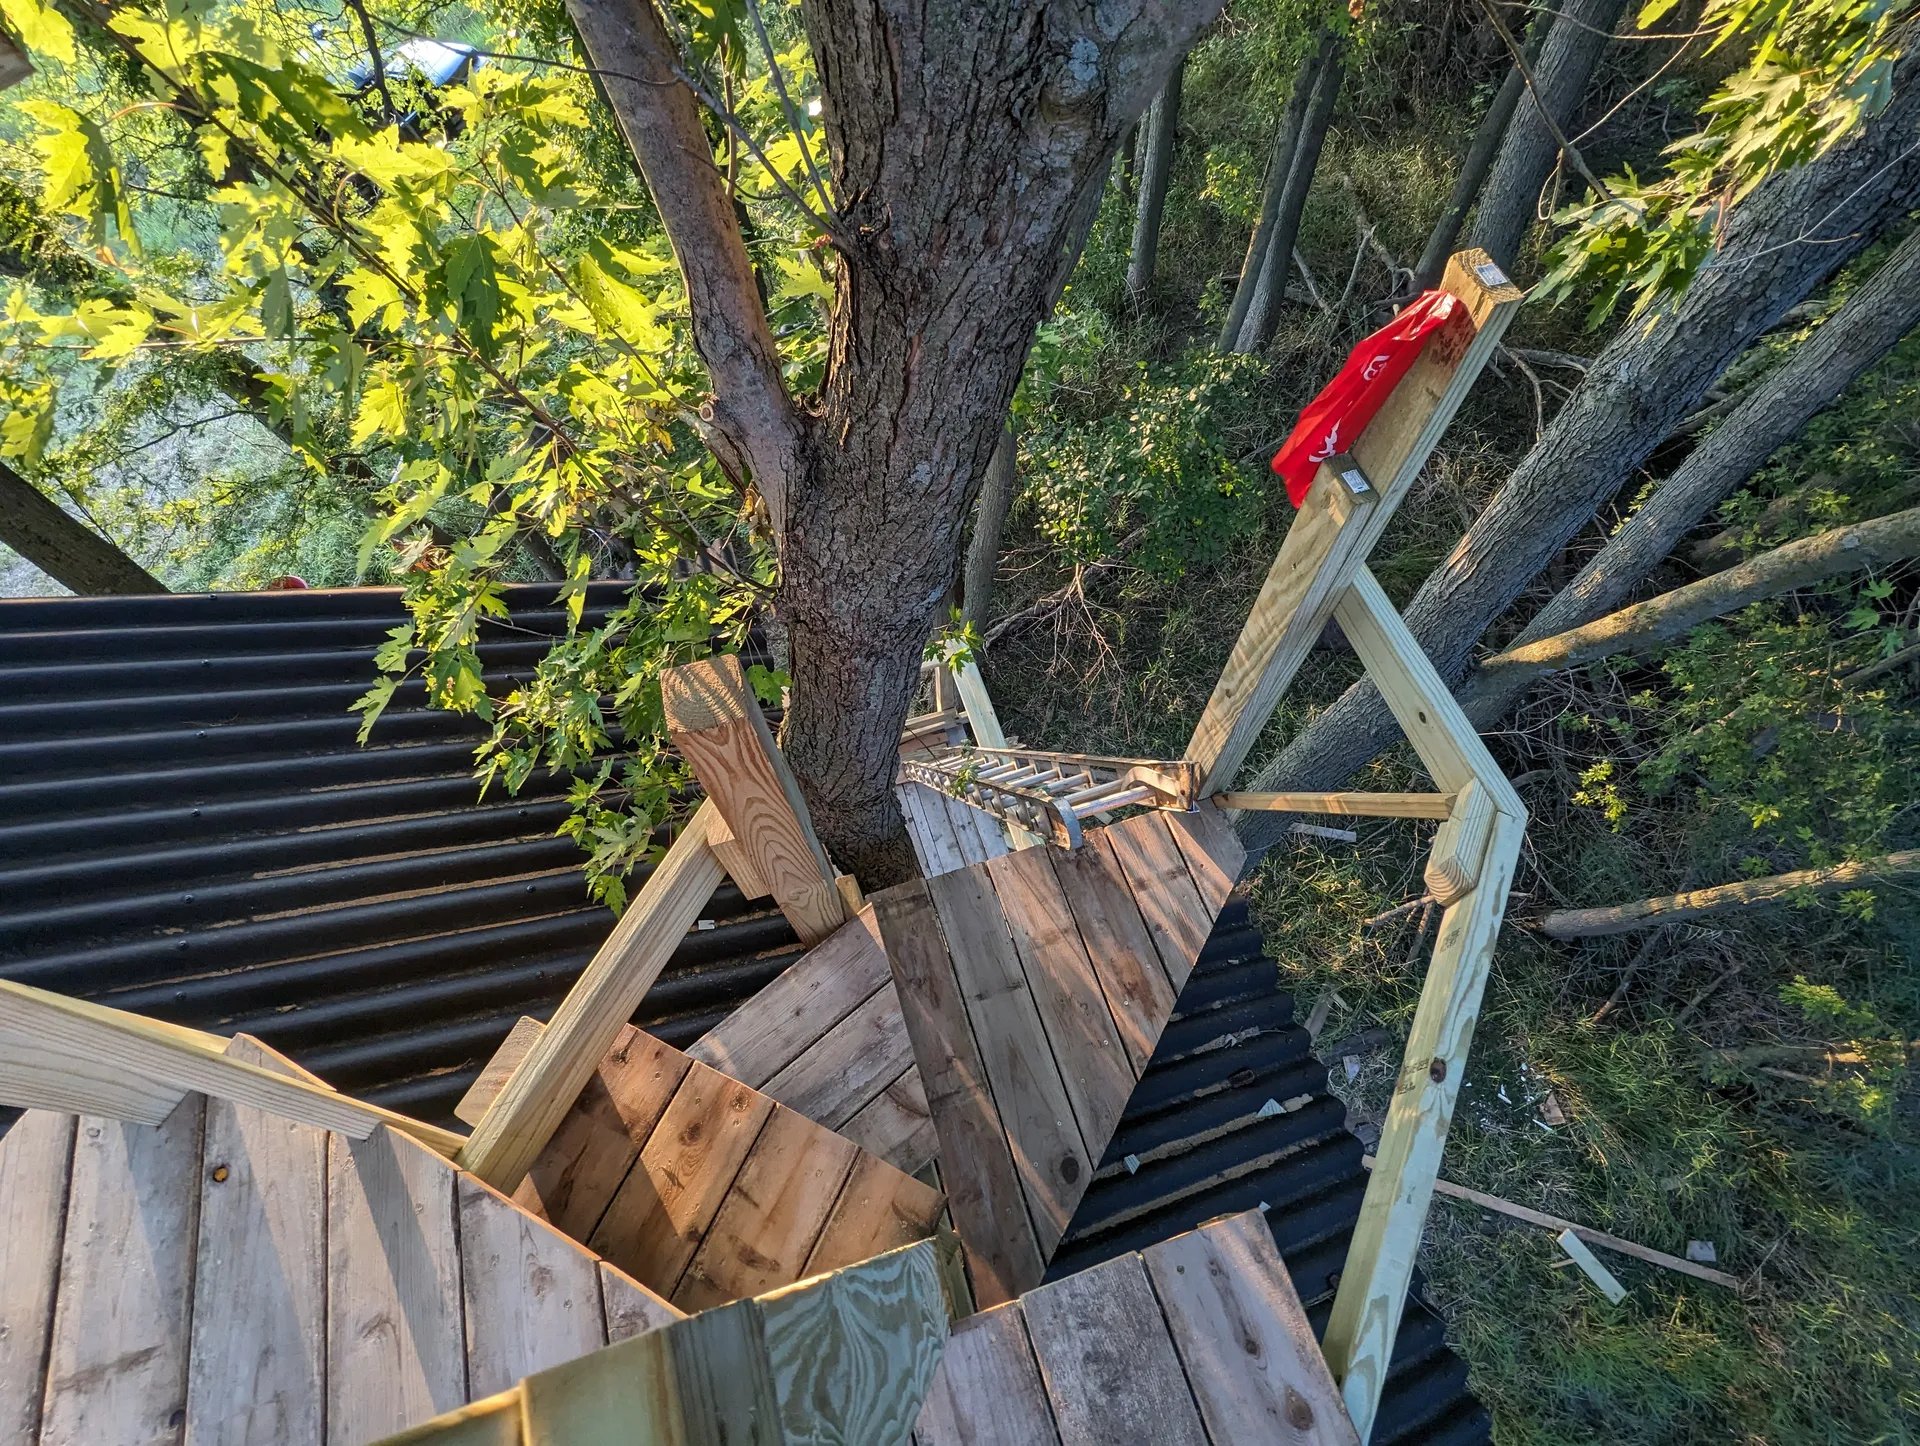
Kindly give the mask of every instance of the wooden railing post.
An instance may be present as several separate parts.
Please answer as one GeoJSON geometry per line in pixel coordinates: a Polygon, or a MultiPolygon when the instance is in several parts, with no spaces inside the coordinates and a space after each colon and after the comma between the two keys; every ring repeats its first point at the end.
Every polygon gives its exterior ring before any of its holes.
{"type": "Polygon", "coordinates": [[[669,736],[693,770],[729,832],[728,849],[741,851],[751,863],[736,879],[744,892],[770,894],[805,943],[817,942],[845,922],[847,917],[831,864],[814,831],[800,790],[779,750],[736,656],[721,656],[668,670],[662,677],[663,702],[669,736]]]}
{"type": "Polygon", "coordinates": [[[1441,286],[1464,303],[1466,322],[1452,322],[1437,333],[1350,449],[1324,464],[1285,539],[1185,754],[1203,768],[1203,795],[1229,790],[1272,710],[1317,640],[1353,572],[1365,559],[1420,472],[1512,318],[1523,296],[1482,251],[1459,252],[1450,260],[1441,286]]]}

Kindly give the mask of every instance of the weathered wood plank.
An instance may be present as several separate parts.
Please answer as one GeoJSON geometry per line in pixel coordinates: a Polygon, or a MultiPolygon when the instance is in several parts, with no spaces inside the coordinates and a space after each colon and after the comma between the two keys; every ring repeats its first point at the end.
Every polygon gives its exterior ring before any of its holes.
{"type": "Polygon", "coordinates": [[[1176,995],[1186,981],[1211,929],[1214,914],[1203,902],[1183,856],[1160,812],[1154,811],[1128,819],[1099,831],[1098,837],[1112,850],[1118,868],[1128,883],[1176,995]]]}
{"type": "Polygon", "coordinates": [[[1109,1004],[1054,867],[1055,849],[1035,849],[1012,852],[985,865],[1038,1009],[1090,1160],[1099,1161],[1139,1076],[1122,1042],[1109,1004]]]}
{"type": "Polygon", "coordinates": [[[936,1157],[939,1147],[928,1101],[917,1066],[908,1069],[855,1115],[837,1127],[836,1131],[870,1154],[884,1160],[911,1176],[936,1157]]]}
{"type": "Polygon", "coordinates": [[[985,1068],[926,885],[918,882],[883,891],[870,901],[889,956],[925,1094],[943,1158],[967,1162],[948,1183],[949,1207],[966,1250],[975,1297],[985,1306],[1011,1299],[1040,1279],[1044,1263],[985,1068]]]}
{"type": "Polygon", "coordinates": [[[1358,1446],[1356,1433],[1262,1215],[1257,1209],[1210,1223],[1144,1250],[1142,1256],[1210,1437],[1217,1442],[1269,1442],[1279,1446],[1358,1446]]]}
{"type": "Polygon", "coordinates": [[[330,1136],[328,1166],[326,1365],[328,1442],[335,1446],[360,1446],[467,1401],[460,1267],[454,1205],[455,1170],[413,1142],[383,1128],[361,1142],[330,1136]]]}
{"type": "MultiPolygon", "coordinates": [[[[979,870],[963,870],[927,882],[986,1071],[1033,1218],[1035,1234],[1043,1255],[1052,1253],[1092,1175],[1092,1166],[1040,1016],[998,902],[979,870]]],[[[969,1158],[947,1152],[950,1163],[969,1158]]]]}
{"type": "Polygon", "coordinates": [[[1165,813],[1163,817],[1188,865],[1202,903],[1212,917],[1217,917],[1237,883],[1246,859],[1245,850],[1231,826],[1217,809],[1204,805],[1190,813],[1165,813]]]}
{"type": "Polygon", "coordinates": [[[459,1247],[464,1295],[468,1395],[484,1396],[507,1390],[526,1375],[601,1348],[608,1340],[597,1259],[558,1231],[533,1218],[479,1180],[463,1175],[458,1181],[459,1247]]]}
{"type": "Polygon", "coordinates": [[[16,1121],[0,1142],[0,1290],[0,1441],[30,1443],[36,1440],[43,1392],[42,1370],[49,1343],[75,1139],[74,1116],[34,1110],[16,1121]]]}
{"type": "Polygon", "coordinates": [[[1158,1446],[1207,1446],[1208,1439],[1139,1255],[1129,1254],[1041,1287],[1024,1297],[1021,1303],[1063,1446],[1152,1441],[1158,1446]]]}
{"type": "Polygon", "coordinates": [[[762,1087],[764,1094],[809,1118],[835,1130],[888,1087],[912,1061],[911,1047],[903,1023],[898,996],[889,979],[855,1010],[827,1032],[762,1087]]]}
{"type": "Polygon", "coordinates": [[[513,1198],[524,1208],[541,1215],[575,1240],[589,1240],[687,1073],[690,1063],[687,1057],[644,1032],[625,1025],[513,1198]]]}
{"type": "Polygon", "coordinates": [[[1144,1068],[1173,1009],[1176,995],[1139,909],[1111,849],[1095,838],[1081,849],[1052,856],[1057,878],[1112,1013],[1119,1036],[1136,1073],[1144,1068]]]}
{"type": "MultiPolygon", "coordinates": [[[[291,1446],[323,1440],[325,1404],[325,1237],[328,1134],[318,1128],[278,1118],[258,1109],[216,1100],[208,1101],[200,1189],[200,1221],[187,1398],[186,1439],[190,1446],[291,1446]]],[[[232,1057],[267,1069],[285,1069],[278,1055],[243,1036],[229,1046],[232,1057]]]]}
{"type": "Polygon", "coordinates": [[[40,1446],[98,1446],[105,1442],[175,1443],[183,1438],[205,1099],[190,1094],[159,1127],[82,1116],[78,1124],[49,1353],[40,1446]]]}
{"type": "Polygon", "coordinates": [[[1214,795],[1212,801],[1219,809],[1290,812],[1342,816],[1394,818],[1445,819],[1451,810],[1453,796],[1445,793],[1307,792],[1225,792],[1214,795]]]}
{"type": "Polygon", "coordinates": [[[920,848],[926,876],[933,877],[965,867],[965,859],[946,813],[942,797],[934,790],[921,783],[908,783],[901,786],[920,848]]]}
{"type": "Polygon", "coordinates": [[[685,1314],[626,1274],[601,1260],[598,1267],[603,1301],[606,1337],[609,1343],[615,1343],[685,1318],[685,1314]]]}
{"type": "Polygon", "coordinates": [[[688,930],[693,926],[724,875],[707,842],[720,814],[709,799],[697,809],[564,1000],[535,1045],[499,1093],[457,1159],[463,1167],[506,1193],[517,1189],[688,930]]]}
{"type": "Polygon", "coordinates": [[[754,1088],[761,1088],[890,981],[886,958],[869,921],[854,917],[687,1048],[688,1055],[754,1088]]]}
{"type": "Polygon", "coordinates": [[[858,1154],[857,1147],[794,1110],[777,1104],[738,1173],[692,1261],[670,1298],[679,1309],[695,1312],[798,1281],[858,1154]]]}
{"type": "Polygon", "coordinates": [[[714,1218],[774,1106],[768,1098],[694,1060],[686,1075],[588,1241],[588,1246],[670,1301],[714,1218]]]}
{"type": "Polygon", "coordinates": [[[999,1446],[1003,1443],[1037,1446],[1058,1446],[1060,1438],[1018,1302],[981,1312],[960,1323],[952,1333],[915,1428],[916,1446],[999,1446]]]}
{"type": "Polygon", "coordinates": [[[948,1320],[933,1244],[891,1251],[828,1277],[765,1295],[759,1301],[770,1381],[780,1410],[785,1446],[849,1446],[856,1442],[888,1446],[906,1441],[929,1388],[945,1343],[948,1320]]]}
{"type": "Polygon", "coordinates": [[[800,1273],[800,1278],[847,1267],[872,1256],[933,1236],[946,1202],[940,1192],[870,1154],[859,1153],[800,1273]]]}
{"type": "Polygon", "coordinates": [[[798,786],[778,749],[737,657],[728,654],[668,669],[660,682],[668,733],[724,819],[734,840],[751,854],[756,882],[765,886],[804,942],[819,942],[845,921],[844,909],[832,882],[836,873],[817,837],[798,786]]]}

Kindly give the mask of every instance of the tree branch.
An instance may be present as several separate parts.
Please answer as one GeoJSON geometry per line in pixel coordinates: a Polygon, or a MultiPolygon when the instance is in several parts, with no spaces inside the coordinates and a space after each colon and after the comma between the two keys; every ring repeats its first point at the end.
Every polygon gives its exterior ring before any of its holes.
{"type": "Polygon", "coordinates": [[[779,360],[722,174],[715,166],[694,92],[684,79],[673,44],[651,0],[570,0],[569,9],[588,57],[601,74],[609,102],[658,209],[678,259],[688,294],[694,342],[713,383],[709,441],[724,467],[737,476],[749,475],[767,504],[776,536],[784,530],[790,484],[799,471],[800,424],[781,375],[779,360]]]}

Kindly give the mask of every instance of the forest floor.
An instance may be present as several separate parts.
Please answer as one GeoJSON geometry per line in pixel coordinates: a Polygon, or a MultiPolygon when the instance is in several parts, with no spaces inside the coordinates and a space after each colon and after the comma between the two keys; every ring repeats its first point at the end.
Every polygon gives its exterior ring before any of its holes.
{"type": "MultiPolygon", "coordinates": [[[[1443,1172],[1448,1179],[1672,1253],[1709,1241],[1721,1268],[1750,1283],[1742,1294],[1600,1251],[1630,1293],[1612,1306],[1564,1258],[1550,1233],[1436,1197],[1421,1264],[1502,1443],[1849,1442],[1914,1440],[1920,1415],[1920,1158],[1915,1103],[1900,1057],[1863,1077],[1823,1067],[1820,1040],[1859,1034],[1920,1037],[1920,910],[1911,891],[1881,890],[1877,906],[1795,908],[1570,945],[1544,940],[1512,920],[1542,906],[1608,904],[1739,876],[1745,845],[1695,789],[1639,787],[1637,771],[1680,724],[1657,693],[1672,686],[1657,662],[1549,680],[1489,741],[1532,812],[1529,840],[1491,976],[1443,1172]]],[[[1006,729],[1030,746],[1179,757],[1291,514],[1278,488],[1265,492],[1218,557],[1149,571],[1128,563],[1081,572],[1082,591],[1011,632],[987,652],[985,672],[1006,729]]],[[[1248,885],[1258,919],[1302,1012],[1330,1002],[1318,1044],[1362,1134],[1381,1119],[1431,947],[1417,911],[1373,928],[1367,922],[1417,895],[1433,824],[1341,819],[1360,835],[1354,844],[1303,838],[1271,852],[1248,885]],[[1365,1031],[1386,1044],[1343,1049],[1365,1031]]],[[[1390,595],[1402,603],[1530,444],[1562,378],[1509,364],[1489,372],[1372,561],[1390,595]]],[[[1419,153],[1335,149],[1322,174],[1356,178],[1322,185],[1302,247],[1331,297],[1354,256],[1359,297],[1387,282],[1354,221],[1354,206],[1382,223],[1375,239],[1404,259],[1420,243],[1392,202],[1413,183],[1406,216],[1430,216],[1447,172],[1419,153]]],[[[1257,470],[1298,409],[1378,316],[1355,304],[1330,315],[1295,307],[1255,409],[1220,446],[1257,470]]],[[[1074,582],[1052,539],[1037,530],[1031,498],[1010,529],[994,619],[1022,611],[1074,582]]],[[[1253,754],[1260,760],[1359,674],[1350,652],[1320,649],[1253,754]]],[[[1146,318],[1110,341],[1114,376],[1176,363],[1180,346],[1146,318]]],[[[1512,345],[1591,352],[1597,346],[1562,315],[1523,312],[1512,345]]],[[[1426,787],[1403,748],[1351,783],[1358,788],[1426,787]]],[[[1085,406],[1124,406],[1117,390],[1102,401],[1096,364],[1085,406]]]]}

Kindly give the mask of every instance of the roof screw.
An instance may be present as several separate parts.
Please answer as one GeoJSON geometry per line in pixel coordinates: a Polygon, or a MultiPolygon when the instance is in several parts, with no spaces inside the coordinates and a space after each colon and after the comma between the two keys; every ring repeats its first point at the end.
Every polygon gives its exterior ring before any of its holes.
{"type": "Polygon", "coordinates": [[[1446,1062],[1443,1058],[1436,1057],[1430,1062],[1429,1073],[1430,1079],[1436,1083],[1443,1083],[1447,1077],[1448,1070],[1446,1062]]]}

